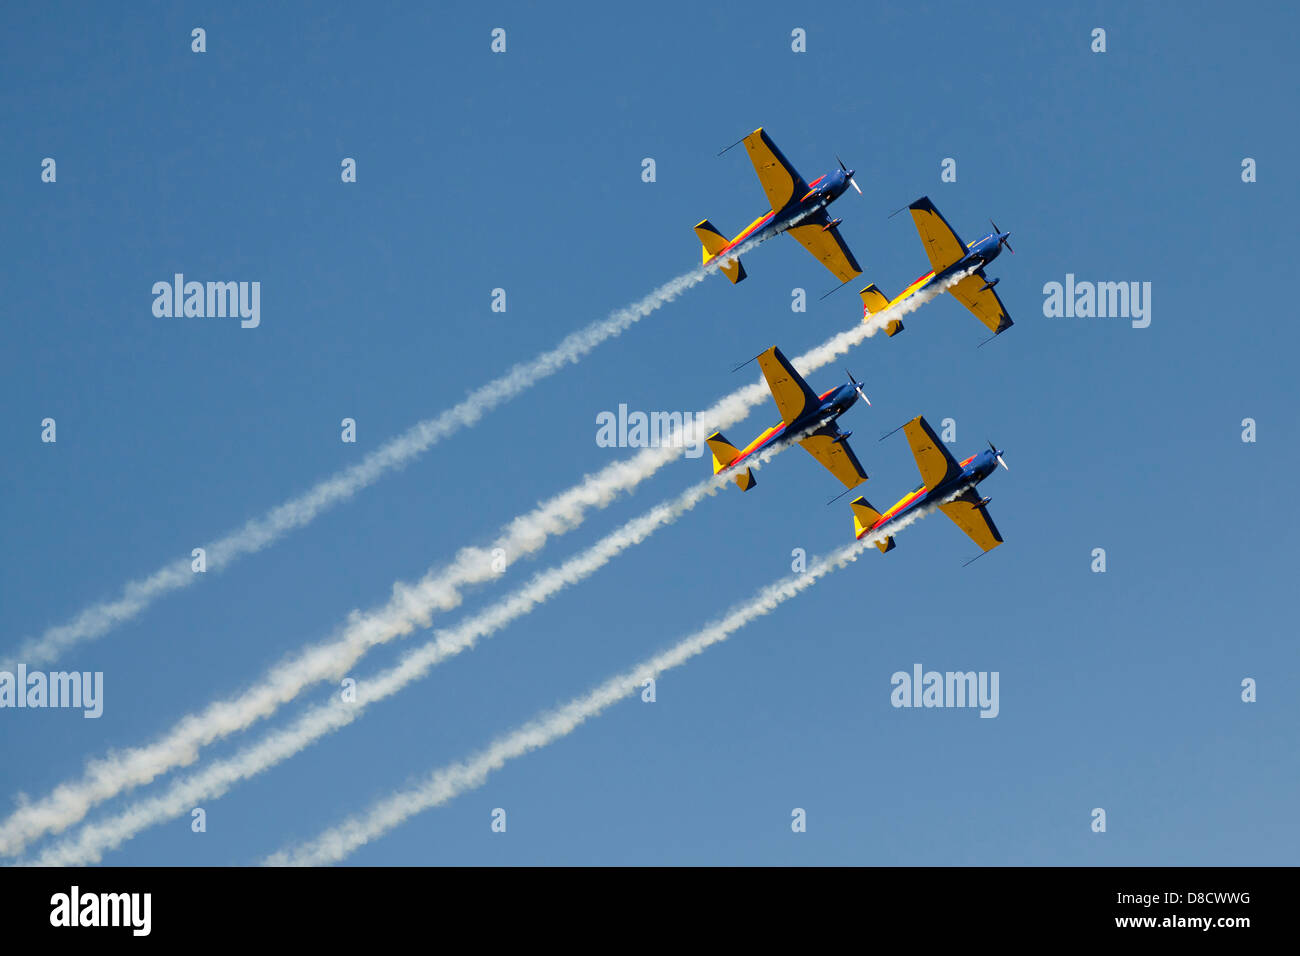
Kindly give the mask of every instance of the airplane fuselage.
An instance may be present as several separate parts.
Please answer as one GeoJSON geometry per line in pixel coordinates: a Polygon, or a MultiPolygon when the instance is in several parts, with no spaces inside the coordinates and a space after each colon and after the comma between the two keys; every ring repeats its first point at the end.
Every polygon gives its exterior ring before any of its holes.
{"type": "Polygon", "coordinates": [[[966,271],[980,271],[997,258],[1001,250],[1001,242],[1008,234],[989,233],[990,234],[968,245],[968,252],[964,258],[931,278],[932,282],[941,281],[953,275],[966,271]]]}
{"type": "Polygon", "coordinates": [[[821,394],[819,404],[790,423],[782,422],[767,429],[758,436],[731,461],[726,463],[726,467],[733,467],[750,456],[777,442],[784,440],[788,441],[810,429],[815,428],[837,419],[849,409],[860,398],[854,384],[844,384],[821,394]]]}
{"type": "Polygon", "coordinates": [[[880,517],[871,527],[863,529],[858,538],[881,531],[915,508],[929,504],[942,502],[968,488],[975,487],[992,473],[998,466],[998,457],[1002,451],[987,450],[978,453],[958,463],[962,470],[959,474],[933,489],[929,489],[923,484],[901,499],[880,517]]]}
{"type": "Polygon", "coordinates": [[[741,245],[751,242],[762,242],[785,231],[803,219],[827,207],[848,189],[854,171],[837,169],[812,182],[806,194],[801,197],[795,197],[780,210],[771,210],[755,220],[735,237],[721,250],[707,261],[712,262],[727,255],[741,245]]]}
{"type": "Polygon", "coordinates": [[[888,303],[891,306],[937,283],[943,282],[952,276],[968,271],[979,272],[996,259],[1002,248],[1000,239],[1010,234],[991,233],[968,245],[968,253],[958,262],[938,273],[933,270],[917,278],[888,303]]]}

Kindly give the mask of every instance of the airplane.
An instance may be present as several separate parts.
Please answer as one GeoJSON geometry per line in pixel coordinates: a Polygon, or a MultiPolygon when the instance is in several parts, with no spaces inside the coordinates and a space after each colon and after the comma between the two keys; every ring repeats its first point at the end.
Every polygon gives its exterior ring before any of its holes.
{"type": "MultiPolygon", "coordinates": [[[[714,474],[736,467],[747,458],[777,441],[786,440],[812,429],[799,443],[849,489],[869,478],[847,442],[851,432],[840,432],[835,420],[852,406],[859,397],[869,406],[870,402],[857,381],[849,373],[849,383],[816,395],[779,349],[775,345],[756,357],[784,421],[765,430],[742,451],[731,445],[719,430],[706,439],[713,456],[714,474]]],[[[733,479],[742,491],[748,491],[757,483],[749,467],[733,479]]]]}
{"type": "MultiPolygon", "coordinates": [[[[864,319],[958,273],[973,269],[972,273],[947,290],[997,336],[1014,324],[994,289],[1000,279],[987,280],[984,270],[999,254],[1004,246],[1014,254],[1009,242],[1009,233],[1000,232],[992,219],[993,232],[968,245],[963,242],[927,197],[921,197],[909,206],[933,270],[918,278],[891,301],[872,283],[860,291],[864,309],[864,319]]],[[[892,320],[884,327],[888,337],[904,330],[901,320],[892,320]]]]}
{"type": "Polygon", "coordinates": [[[837,159],[839,168],[809,183],[805,182],[764,131],[760,127],[742,139],[771,208],[732,239],[727,239],[707,218],[693,227],[703,246],[703,262],[705,267],[721,258],[725,260],[720,269],[733,284],[743,280],[747,274],[738,257],[727,258],[726,253],[749,241],[761,241],[787,231],[843,283],[851,280],[862,271],[836,228],[843,220],[830,218],[825,208],[851,186],[862,194],[854,179],[854,172],[837,159]]]}
{"type": "MultiPolygon", "coordinates": [[[[957,463],[921,415],[902,426],[922,477],[922,484],[900,500],[883,515],[875,510],[865,498],[860,496],[851,502],[856,539],[879,532],[916,507],[939,501],[938,507],[986,552],[998,546],[1003,540],[985,507],[991,499],[978,494],[975,487],[999,467],[1009,470],[1000,451],[990,443],[988,448],[957,463]]],[[[883,554],[895,548],[894,536],[890,535],[876,542],[877,547],[883,554]]]]}

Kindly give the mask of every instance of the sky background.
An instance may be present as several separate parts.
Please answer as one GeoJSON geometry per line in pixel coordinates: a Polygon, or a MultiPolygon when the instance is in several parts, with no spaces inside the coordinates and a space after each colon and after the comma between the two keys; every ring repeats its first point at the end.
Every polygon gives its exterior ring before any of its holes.
{"type": "MultiPolygon", "coordinates": [[[[654,705],[636,697],[352,855],[352,864],[1295,864],[1300,847],[1294,513],[1282,479],[1297,467],[1294,269],[1297,11],[1291,4],[1008,4],[823,5],[666,3],[571,12],[524,4],[443,10],[408,4],[37,5],[6,10],[0,42],[0,200],[5,346],[0,352],[0,652],[313,485],[507,369],[698,264],[700,218],[732,235],[767,208],[744,150],[715,154],[761,124],[808,181],[845,159],[860,184],[832,209],[865,274],[892,295],[929,268],[910,218],[887,214],[927,194],[967,242],[996,220],[1016,249],[989,269],[1016,326],[981,350],[984,328],[948,295],[808,378],[819,393],[855,373],[873,401],[841,419],[871,478],[860,490],[882,511],[918,482],[905,439],[877,437],[915,415],[956,420],[959,459],[994,439],[1011,465],[980,486],[1007,544],[965,569],[976,547],[940,514],[904,531],[887,557],[873,551],[660,681],[654,705]],[[260,280],[262,323],[153,317],[151,285],[177,272],[197,280],[260,280]],[[892,709],[890,676],[919,662],[927,669],[1000,672],[1000,711],[892,709]],[[1151,282],[1152,320],[1043,317],[1044,283],[1078,280],[1151,282]],[[358,182],[340,183],[341,158],[357,159],[358,182]],[[341,418],[358,421],[358,443],[340,442],[341,418]],[[39,441],[44,417],[57,419],[57,445],[39,441]],[[57,159],[57,184],[40,182],[43,157],[57,159]],[[507,29],[507,53],[489,51],[492,28],[507,29]],[[207,29],[207,53],[189,51],[194,26],[207,29]],[[507,809],[508,833],[490,832],[494,807],[507,809]],[[1241,182],[1242,158],[1258,161],[1258,183],[1241,182]],[[1106,808],[1107,833],[1090,830],[1092,808],[1106,808]],[[1245,677],[1258,681],[1258,703],[1240,701],[1245,677]],[[807,833],[790,832],[794,807],[807,810],[807,833]],[[957,182],[939,181],[943,158],[957,160],[957,182]],[[1107,53],[1090,52],[1093,28],[1106,29],[1107,53]],[[507,289],[507,312],[490,311],[493,288],[507,289]],[[791,52],[793,28],[807,30],[807,53],[791,52]],[[1091,572],[1093,548],[1106,549],[1107,572],[1091,572]],[[1245,417],[1257,420],[1258,442],[1242,443],[1245,417]]],[[[104,751],[146,742],[216,696],[229,694],[468,544],[488,544],[506,521],[629,451],[596,446],[596,414],[607,409],[697,410],[753,379],[729,369],[775,343],[793,357],[861,320],[854,285],[818,302],[835,279],[787,237],[749,252],[743,285],[712,277],[589,356],[268,549],[204,579],[51,666],[105,672],[105,715],[89,721],[78,711],[0,711],[0,800],[42,796],[104,751]],[[791,311],[792,288],[808,290],[807,312],[791,311]]],[[[851,514],[835,480],[795,449],[764,468],[753,493],[728,489],[589,579],[269,773],[209,802],[204,835],[182,818],[144,833],[104,859],[119,864],[245,864],[317,832],[674,642],[791,570],[792,548],[820,555],[851,539],[851,514]]],[[[465,602],[470,613],[708,473],[708,457],[679,461],[465,602]]],[[[226,755],[334,691],[322,684],[271,720],[203,752],[226,755]]],[[[373,651],[351,671],[359,679],[390,665],[419,636],[373,651]]],[[[769,403],[727,434],[739,445],[780,417],[769,403]]]]}

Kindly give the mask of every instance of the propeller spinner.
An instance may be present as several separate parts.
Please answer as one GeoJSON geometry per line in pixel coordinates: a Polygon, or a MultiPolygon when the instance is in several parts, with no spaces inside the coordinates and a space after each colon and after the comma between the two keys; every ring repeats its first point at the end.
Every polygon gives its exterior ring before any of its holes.
{"type": "Polygon", "coordinates": [[[1008,238],[1002,235],[1001,230],[997,227],[995,222],[990,217],[990,222],[996,234],[1002,237],[999,241],[1000,245],[1004,246],[1014,255],[1014,250],[1010,245],[1008,238]]]}
{"type": "Polygon", "coordinates": [[[866,404],[867,406],[871,406],[871,403],[862,388],[862,383],[856,381],[851,372],[845,369],[847,375],[850,383],[853,384],[858,394],[866,404]]]}
{"type": "Polygon", "coordinates": [[[842,171],[847,174],[849,182],[858,193],[859,195],[863,195],[863,193],[853,177],[853,171],[849,170],[837,154],[836,158],[842,171]]]}
{"type": "Polygon", "coordinates": [[[1009,471],[1009,468],[996,448],[990,440],[988,443],[990,451],[993,452],[999,465],[1009,471]]]}

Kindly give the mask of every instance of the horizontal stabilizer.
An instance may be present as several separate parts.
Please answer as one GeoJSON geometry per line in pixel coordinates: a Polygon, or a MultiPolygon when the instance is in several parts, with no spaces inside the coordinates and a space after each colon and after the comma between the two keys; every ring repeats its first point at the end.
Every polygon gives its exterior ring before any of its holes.
{"type": "Polygon", "coordinates": [[[865,313],[870,314],[875,314],[887,307],[889,303],[887,298],[873,282],[861,290],[859,294],[863,302],[865,313]]]}
{"type": "MultiPolygon", "coordinates": [[[[706,440],[712,454],[714,474],[718,474],[725,470],[740,457],[740,451],[733,445],[718,431],[709,436],[706,440]]],[[[747,491],[756,485],[756,480],[751,469],[747,467],[744,472],[736,475],[733,480],[742,491],[747,491]]]]}
{"type": "MultiPolygon", "coordinates": [[[[863,302],[864,308],[864,321],[870,316],[879,313],[888,307],[890,303],[886,296],[879,290],[878,286],[873,283],[861,290],[859,294],[863,302]]],[[[888,322],[884,328],[886,335],[891,337],[904,329],[903,323],[896,319],[888,322]]]]}
{"type": "MultiPolygon", "coordinates": [[[[855,538],[860,539],[866,535],[881,519],[880,513],[873,508],[863,495],[850,502],[854,514],[855,538]]],[[[895,547],[893,535],[875,542],[881,553],[886,553],[895,547]]]]}
{"type": "Polygon", "coordinates": [[[709,220],[705,219],[695,226],[694,230],[703,247],[703,258],[705,262],[726,247],[728,240],[713,225],[709,220]]]}
{"type": "Polygon", "coordinates": [[[747,274],[739,259],[729,259],[720,266],[722,273],[734,284],[739,282],[746,278],[747,274]]]}
{"type": "MultiPolygon", "coordinates": [[[[702,262],[706,265],[729,245],[729,240],[717,230],[709,220],[705,219],[695,226],[694,230],[702,245],[702,262]]],[[[724,261],[719,267],[721,272],[734,284],[745,279],[747,275],[738,257],[724,261]]]]}

